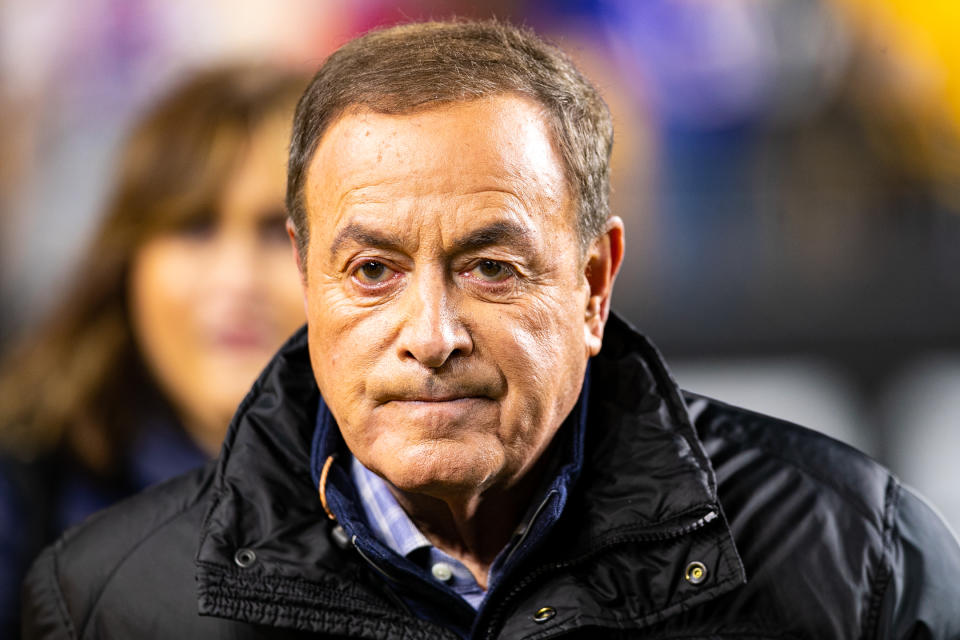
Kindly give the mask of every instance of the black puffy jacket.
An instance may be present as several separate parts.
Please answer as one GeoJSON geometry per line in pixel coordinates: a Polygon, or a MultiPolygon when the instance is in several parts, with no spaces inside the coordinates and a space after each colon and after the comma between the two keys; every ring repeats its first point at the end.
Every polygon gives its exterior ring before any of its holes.
{"type": "MultiPolygon", "coordinates": [[[[593,361],[585,465],[559,522],[535,552],[491,591],[473,626],[476,638],[792,638],[797,639],[960,638],[960,547],[935,514],[882,467],[856,451],[814,432],[692,395],[682,396],[652,346],[617,318],[610,319],[602,353],[593,361]]],[[[155,488],[92,518],[40,555],[25,584],[25,638],[217,638],[358,637],[382,639],[456,638],[449,630],[412,616],[381,575],[343,539],[339,542],[322,510],[308,467],[318,394],[310,368],[305,333],[299,333],[275,357],[237,412],[217,464],[155,488]]]]}

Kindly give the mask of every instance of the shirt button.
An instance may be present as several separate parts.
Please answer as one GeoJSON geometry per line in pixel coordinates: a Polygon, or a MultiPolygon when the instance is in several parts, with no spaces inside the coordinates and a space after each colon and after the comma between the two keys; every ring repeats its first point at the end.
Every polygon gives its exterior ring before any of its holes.
{"type": "Polygon", "coordinates": [[[438,562],[432,566],[431,571],[434,578],[442,582],[447,582],[453,577],[453,571],[449,564],[442,562],[438,562]]]}

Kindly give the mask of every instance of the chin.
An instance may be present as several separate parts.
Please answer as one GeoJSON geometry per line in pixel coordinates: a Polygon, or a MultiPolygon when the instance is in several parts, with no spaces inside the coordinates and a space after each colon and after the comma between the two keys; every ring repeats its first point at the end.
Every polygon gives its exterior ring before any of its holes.
{"type": "Polygon", "coordinates": [[[376,465],[376,470],[398,489],[404,492],[431,495],[437,497],[456,495],[475,494],[487,488],[501,476],[504,465],[504,455],[496,447],[480,446],[476,443],[445,440],[436,440],[405,446],[393,451],[381,464],[376,465]]]}
{"type": "Polygon", "coordinates": [[[219,373],[214,379],[206,381],[211,403],[217,404],[221,406],[228,406],[232,404],[234,410],[249,391],[260,372],[252,367],[242,367],[235,365],[231,368],[226,366],[219,368],[219,373]]]}

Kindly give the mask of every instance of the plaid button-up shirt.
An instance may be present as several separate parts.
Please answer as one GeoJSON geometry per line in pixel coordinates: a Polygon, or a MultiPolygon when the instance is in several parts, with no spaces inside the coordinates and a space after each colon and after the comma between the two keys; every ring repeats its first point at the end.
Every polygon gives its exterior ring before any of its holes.
{"type": "Polygon", "coordinates": [[[474,608],[478,609],[486,593],[466,567],[456,559],[433,546],[406,514],[386,485],[385,481],[364,466],[354,457],[351,463],[351,477],[361,500],[362,510],[374,535],[387,547],[421,567],[461,597],[474,608]]]}

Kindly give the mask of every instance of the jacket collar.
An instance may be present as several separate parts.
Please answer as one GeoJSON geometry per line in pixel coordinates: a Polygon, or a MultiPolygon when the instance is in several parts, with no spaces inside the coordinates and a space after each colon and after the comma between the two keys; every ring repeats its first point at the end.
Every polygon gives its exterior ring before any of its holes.
{"type": "Polygon", "coordinates": [[[593,363],[593,390],[589,402],[589,433],[586,445],[587,457],[582,484],[585,498],[582,537],[595,541],[611,530],[623,527],[646,527],[671,521],[699,510],[717,506],[716,481],[712,466],[698,438],[677,385],[669,373],[661,356],[649,340],[616,315],[611,316],[605,333],[603,350],[593,363]]]}
{"type": "MultiPolygon", "coordinates": [[[[203,524],[197,558],[200,613],[329,633],[392,637],[401,629],[437,632],[437,628],[402,614],[384,591],[363,578],[365,571],[330,539],[331,524],[323,510],[311,474],[311,448],[320,396],[311,370],[305,329],[300,329],[274,357],[238,409],[225,439],[213,485],[213,500],[203,524]],[[237,554],[242,550],[253,550],[256,560],[250,564],[237,554]]],[[[550,550],[560,560],[556,565],[586,557],[630,537],[642,540],[681,534],[684,529],[711,522],[712,547],[724,556],[714,559],[716,585],[678,599],[672,588],[637,603],[638,624],[647,616],[664,616],[676,607],[708,599],[743,582],[743,571],[717,499],[714,472],[694,430],[679,390],[652,344],[614,314],[608,323],[602,352],[593,360],[584,466],[558,527],[564,529],[563,543],[550,550]]],[[[617,627],[630,621],[615,621],[617,627]]]]}

